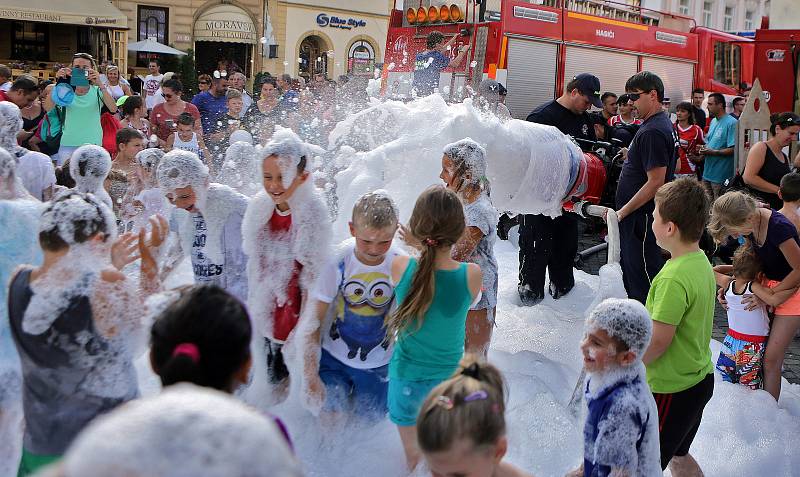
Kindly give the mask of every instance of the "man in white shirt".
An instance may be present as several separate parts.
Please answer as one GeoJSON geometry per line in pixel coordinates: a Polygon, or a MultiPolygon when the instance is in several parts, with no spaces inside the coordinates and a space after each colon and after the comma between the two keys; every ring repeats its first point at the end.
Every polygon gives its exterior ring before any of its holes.
{"type": "Polygon", "coordinates": [[[237,90],[242,94],[243,108],[239,118],[244,117],[245,114],[253,104],[253,100],[252,98],[245,89],[246,78],[244,74],[240,72],[237,72],[232,74],[229,78],[229,87],[237,90]]]}
{"type": "Polygon", "coordinates": [[[160,87],[164,75],[160,73],[160,66],[157,60],[154,59],[150,61],[148,66],[150,74],[145,77],[143,92],[145,96],[145,103],[148,110],[152,110],[160,101],[156,94],[160,87]]]}

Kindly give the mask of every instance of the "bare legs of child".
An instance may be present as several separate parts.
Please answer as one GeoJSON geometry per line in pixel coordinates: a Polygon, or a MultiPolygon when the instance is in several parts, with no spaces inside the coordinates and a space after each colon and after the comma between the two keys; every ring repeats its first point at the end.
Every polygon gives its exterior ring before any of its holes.
{"type": "Polygon", "coordinates": [[[764,368],[764,389],[772,395],[777,402],[781,389],[781,373],[786,350],[793,338],[800,329],[800,316],[788,316],[776,315],[770,331],[763,364],[764,368]]]}
{"type": "Polygon", "coordinates": [[[699,465],[690,453],[684,456],[674,456],[669,463],[669,467],[672,477],[703,477],[704,475],[699,465]]]}
{"type": "Polygon", "coordinates": [[[414,426],[398,426],[398,430],[403,446],[408,468],[410,472],[413,472],[419,463],[421,456],[421,451],[417,442],[417,428],[415,424],[414,426]]]}
{"type": "Polygon", "coordinates": [[[491,340],[492,330],[496,313],[496,308],[489,309],[471,310],[467,314],[466,324],[465,347],[465,353],[474,353],[486,358],[491,340]]]}

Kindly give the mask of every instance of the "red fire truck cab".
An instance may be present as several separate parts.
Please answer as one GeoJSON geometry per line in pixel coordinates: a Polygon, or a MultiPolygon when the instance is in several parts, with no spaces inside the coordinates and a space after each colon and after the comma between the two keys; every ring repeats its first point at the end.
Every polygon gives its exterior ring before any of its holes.
{"type": "Polygon", "coordinates": [[[771,112],[776,113],[788,111],[800,112],[800,102],[798,102],[798,82],[800,78],[800,71],[798,67],[798,56],[800,52],[800,30],[778,30],[760,29],[756,31],[754,44],[755,48],[753,62],[754,76],[758,78],[768,100],[768,105],[771,112]]]}
{"type": "Polygon", "coordinates": [[[485,77],[494,78],[508,89],[506,104],[515,118],[523,118],[535,107],[561,94],[566,83],[579,73],[592,73],[600,79],[602,90],[622,94],[627,78],[640,71],[647,70],[658,74],[665,83],[665,94],[674,104],[690,98],[693,87],[703,87],[707,92],[718,91],[730,95],[737,95],[741,81],[751,79],[752,71],[742,71],[742,50],[748,46],[744,38],[708,29],[695,27],[693,19],[605,0],[507,0],[485,1],[478,7],[470,0],[460,3],[431,0],[406,0],[402,11],[396,7],[392,14],[388,32],[383,77],[386,94],[401,96],[410,94],[416,54],[426,49],[425,42],[428,33],[435,30],[448,36],[460,35],[449,55],[454,59],[460,45],[470,44],[472,48],[466,60],[442,70],[439,92],[455,101],[466,95],[465,85],[475,85],[485,77]],[[447,21],[439,14],[444,8],[448,10],[447,21]]]}

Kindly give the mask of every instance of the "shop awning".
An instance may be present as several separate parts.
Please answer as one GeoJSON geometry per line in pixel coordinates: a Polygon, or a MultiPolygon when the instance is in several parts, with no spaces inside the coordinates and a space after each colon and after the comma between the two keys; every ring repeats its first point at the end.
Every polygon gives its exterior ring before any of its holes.
{"type": "Polygon", "coordinates": [[[144,52],[186,56],[187,53],[157,42],[151,39],[148,39],[128,44],[127,49],[134,52],[144,52]]]}
{"type": "Polygon", "coordinates": [[[194,41],[226,42],[256,44],[257,42],[255,25],[249,14],[237,6],[229,4],[221,4],[208,9],[197,18],[194,28],[194,41]]]}
{"type": "Polygon", "coordinates": [[[0,19],[49,23],[56,23],[89,26],[103,28],[128,29],[128,20],[125,15],[107,0],[64,0],[57,2],[50,0],[0,0],[0,19]]]}

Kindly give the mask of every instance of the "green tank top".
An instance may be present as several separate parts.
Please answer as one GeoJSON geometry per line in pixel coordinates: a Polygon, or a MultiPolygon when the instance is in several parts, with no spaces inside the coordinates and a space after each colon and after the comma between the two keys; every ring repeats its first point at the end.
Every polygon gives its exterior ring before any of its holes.
{"type": "Polygon", "coordinates": [[[75,95],[72,103],[65,108],[66,112],[61,141],[61,146],[76,147],[86,144],[102,145],[103,132],[100,120],[101,102],[98,86],[91,86],[88,92],[84,95],[75,95]]]}
{"type": "MultiPolygon", "coordinates": [[[[456,270],[435,270],[435,289],[433,301],[425,314],[422,327],[418,329],[416,320],[405,330],[398,334],[393,354],[389,366],[389,378],[413,381],[418,381],[449,378],[456,370],[464,352],[464,348],[466,317],[473,300],[468,284],[467,264],[461,263],[456,270]]],[[[407,268],[395,289],[395,293],[398,305],[406,299],[418,264],[415,259],[411,259],[407,268]]]]}

